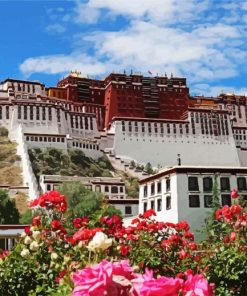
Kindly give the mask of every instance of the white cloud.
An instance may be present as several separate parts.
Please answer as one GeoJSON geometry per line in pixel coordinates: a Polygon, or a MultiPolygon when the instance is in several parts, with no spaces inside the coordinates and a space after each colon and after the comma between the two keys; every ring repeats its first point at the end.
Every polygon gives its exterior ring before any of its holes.
{"type": "MultiPolygon", "coordinates": [[[[150,70],[154,73],[164,74],[166,72],[187,77],[190,84],[196,84],[199,91],[198,85],[207,85],[213,81],[237,76],[246,63],[246,40],[244,27],[234,24],[238,17],[236,12],[246,4],[242,2],[237,4],[233,1],[227,3],[219,1],[216,9],[210,0],[95,0],[81,1],[77,0],[74,12],[74,21],[90,24],[101,21],[102,17],[109,15],[125,17],[125,26],[115,31],[100,31],[80,34],[76,33],[76,50],[69,55],[61,55],[34,57],[25,60],[20,67],[21,71],[26,75],[38,72],[53,74],[67,72],[73,69],[80,70],[83,74],[96,75],[102,75],[113,70],[133,69],[145,73],[150,70]],[[227,14],[222,16],[217,9],[224,7],[227,14]],[[91,56],[85,53],[89,43],[91,56]]],[[[64,11],[66,22],[73,17],[64,11]]],[[[50,26],[51,31],[56,29],[55,24],[50,26]]],[[[211,93],[209,86],[206,90],[211,93]]],[[[215,92],[217,88],[212,88],[215,92]]]]}
{"type": "Polygon", "coordinates": [[[92,58],[83,54],[75,53],[68,56],[64,55],[59,55],[43,56],[31,58],[26,59],[20,66],[20,69],[25,76],[29,76],[34,73],[45,73],[50,74],[67,73],[73,70],[79,70],[82,74],[86,76],[87,74],[92,75],[104,73],[106,70],[105,66],[92,58]]]}
{"type": "Polygon", "coordinates": [[[45,30],[50,33],[56,34],[56,33],[60,34],[65,32],[66,30],[66,28],[62,25],[58,23],[54,23],[56,24],[48,25],[45,30]]]}
{"type": "Polygon", "coordinates": [[[234,86],[222,86],[224,85],[218,86],[211,86],[208,84],[195,84],[194,86],[193,84],[193,89],[192,94],[195,95],[215,96],[219,95],[221,93],[230,94],[234,94],[243,95],[247,96],[247,88],[238,88],[234,86]]]}
{"type": "Polygon", "coordinates": [[[95,22],[100,18],[100,14],[101,10],[105,10],[102,12],[104,13],[103,18],[105,15],[107,10],[109,14],[116,15],[121,15],[133,19],[144,19],[155,23],[159,22],[174,23],[187,20],[191,22],[200,12],[206,8],[207,0],[203,0],[199,1],[195,0],[116,0],[90,0],[85,3],[80,1],[76,1],[77,5],[76,9],[77,17],[77,21],[90,23],[95,22]],[[197,12],[195,15],[195,8],[197,12]]]}

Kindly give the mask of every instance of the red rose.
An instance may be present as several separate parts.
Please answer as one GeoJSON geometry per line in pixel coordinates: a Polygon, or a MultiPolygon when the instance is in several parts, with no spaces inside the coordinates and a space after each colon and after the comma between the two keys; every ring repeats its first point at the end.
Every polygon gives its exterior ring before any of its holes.
{"type": "Polygon", "coordinates": [[[32,221],[32,225],[35,226],[39,226],[41,223],[41,216],[35,216],[37,217],[33,217],[32,221]]]}
{"type": "Polygon", "coordinates": [[[235,189],[234,188],[231,192],[231,198],[235,199],[238,198],[239,195],[237,190],[235,189]]]}
{"type": "Polygon", "coordinates": [[[60,229],[61,225],[60,221],[57,220],[53,220],[51,223],[51,228],[54,230],[60,229]]]}

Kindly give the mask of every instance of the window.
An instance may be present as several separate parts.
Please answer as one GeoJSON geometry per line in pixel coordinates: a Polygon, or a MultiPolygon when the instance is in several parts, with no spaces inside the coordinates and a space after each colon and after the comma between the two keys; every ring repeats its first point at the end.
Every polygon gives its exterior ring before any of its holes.
{"type": "Polygon", "coordinates": [[[120,193],[123,193],[123,187],[121,185],[120,187],[119,190],[120,188],[120,193]]]}
{"type": "Polygon", "coordinates": [[[129,120],[129,132],[132,132],[132,124],[129,120]]]}
{"type": "Polygon", "coordinates": [[[125,132],[125,121],[122,121],[122,131],[125,132]]]}
{"type": "Polygon", "coordinates": [[[97,192],[101,192],[101,186],[100,185],[96,185],[95,188],[96,193],[97,192]]]}
{"type": "Polygon", "coordinates": [[[155,193],[155,184],[153,182],[151,185],[151,195],[154,195],[155,193]]]}
{"type": "Polygon", "coordinates": [[[206,177],[204,178],[203,179],[203,191],[206,192],[211,192],[212,190],[213,185],[212,178],[210,177],[206,177]]]}
{"type": "Polygon", "coordinates": [[[223,194],[221,197],[222,206],[226,205],[231,206],[231,198],[229,194],[223,194]]]}
{"type": "Polygon", "coordinates": [[[2,119],[2,107],[0,105],[0,119],[2,119]]]}
{"type": "Polygon", "coordinates": [[[107,186],[105,186],[105,192],[109,192],[109,187],[107,186]]]}
{"type": "Polygon", "coordinates": [[[170,126],[171,125],[167,124],[167,134],[170,134],[170,126]]]}
{"type": "Polygon", "coordinates": [[[189,195],[189,207],[192,208],[196,208],[200,207],[200,200],[199,195],[189,195]]]}
{"type": "Polygon", "coordinates": [[[143,188],[143,196],[146,197],[147,197],[148,188],[146,184],[143,188]]]}
{"type": "Polygon", "coordinates": [[[90,117],[90,129],[93,130],[93,119],[94,118],[90,117]]]}
{"type": "Polygon", "coordinates": [[[188,177],[188,190],[191,191],[199,191],[198,178],[196,177],[188,177]]]}
{"type": "Polygon", "coordinates": [[[30,120],[33,120],[33,106],[30,106],[30,120]]]}
{"type": "Polygon", "coordinates": [[[146,132],[145,131],[145,126],[143,121],[142,123],[142,133],[146,132]]]}
{"type": "Polygon", "coordinates": [[[40,111],[38,105],[36,108],[36,120],[40,120],[40,111]]]}
{"type": "Polygon", "coordinates": [[[27,106],[24,106],[24,118],[26,121],[27,117],[27,106]]]}
{"type": "Polygon", "coordinates": [[[162,211],[162,199],[158,199],[157,202],[157,209],[158,213],[160,211],[162,211]]]}
{"type": "Polygon", "coordinates": [[[239,191],[243,191],[247,190],[246,178],[244,177],[240,177],[238,178],[237,179],[237,183],[238,189],[239,191]]]}
{"type": "Polygon", "coordinates": [[[47,191],[50,191],[51,189],[51,185],[49,184],[47,184],[47,191]]]}
{"type": "Polygon", "coordinates": [[[222,177],[220,180],[221,187],[221,191],[230,191],[230,182],[228,177],[222,177]]]}
{"type": "Polygon", "coordinates": [[[143,212],[146,212],[147,210],[147,202],[144,202],[143,205],[143,212]]]}
{"type": "Polygon", "coordinates": [[[135,122],[135,131],[137,134],[138,130],[138,124],[139,123],[135,122]]]}
{"type": "Polygon", "coordinates": [[[85,122],[85,129],[88,130],[88,118],[86,117],[84,118],[85,122]]]}
{"type": "Polygon", "coordinates": [[[112,186],[111,191],[111,193],[118,193],[118,187],[116,186],[112,186]]]}
{"type": "Polygon", "coordinates": [[[171,196],[166,196],[166,210],[170,210],[171,208],[171,196]]]}
{"type": "Polygon", "coordinates": [[[169,192],[170,190],[170,179],[166,179],[166,192],[169,192]]]}
{"type": "Polygon", "coordinates": [[[154,210],[155,204],[154,200],[152,200],[150,205],[152,210],[153,208],[154,210]]]}
{"type": "Polygon", "coordinates": [[[52,111],[50,107],[48,109],[48,115],[49,121],[52,121],[52,111]]]}
{"type": "Polygon", "coordinates": [[[173,133],[176,134],[176,124],[173,124],[173,133]]]}
{"type": "Polygon", "coordinates": [[[125,215],[132,215],[132,207],[130,206],[125,206],[125,215]]]}
{"type": "Polygon", "coordinates": [[[212,206],[212,196],[210,195],[205,195],[204,198],[204,207],[207,208],[211,208],[212,206]]]}
{"type": "Polygon", "coordinates": [[[45,107],[42,107],[42,120],[46,120],[46,111],[45,107]]]}
{"type": "MultiPolygon", "coordinates": [[[[6,119],[9,119],[9,106],[6,106],[6,119]]],[[[2,114],[1,113],[1,115],[2,115],[2,114]]]]}
{"type": "Polygon", "coordinates": [[[157,193],[161,193],[162,189],[161,181],[160,180],[157,184],[157,193]]]}

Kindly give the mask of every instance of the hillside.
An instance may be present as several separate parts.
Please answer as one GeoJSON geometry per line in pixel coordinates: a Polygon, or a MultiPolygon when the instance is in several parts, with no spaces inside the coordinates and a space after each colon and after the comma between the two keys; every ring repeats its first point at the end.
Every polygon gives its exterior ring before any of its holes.
{"type": "Polygon", "coordinates": [[[106,157],[101,157],[96,160],[86,156],[81,150],[69,150],[67,154],[66,151],[58,149],[52,148],[42,149],[29,149],[28,151],[30,159],[33,169],[34,173],[38,179],[40,175],[44,174],[53,175],[79,176],[96,177],[100,176],[107,177],[111,177],[113,169],[110,163],[106,157]]]}
{"type": "Polygon", "coordinates": [[[22,172],[21,168],[15,163],[20,160],[20,158],[16,153],[17,144],[13,142],[10,141],[7,136],[3,136],[0,130],[0,185],[17,186],[23,185],[22,184],[22,175],[21,177],[22,172]]]}
{"type": "Polygon", "coordinates": [[[129,197],[138,198],[138,179],[130,176],[124,172],[120,171],[115,171],[107,157],[103,156],[95,160],[91,158],[86,156],[81,150],[69,150],[68,153],[65,151],[53,148],[47,148],[42,150],[40,149],[30,149],[28,150],[34,173],[39,181],[39,176],[43,174],[52,175],[77,176],[92,177],[109,177],[116,176],[122,177],[125,183],[126,187],[127,194],[129,197]]]}

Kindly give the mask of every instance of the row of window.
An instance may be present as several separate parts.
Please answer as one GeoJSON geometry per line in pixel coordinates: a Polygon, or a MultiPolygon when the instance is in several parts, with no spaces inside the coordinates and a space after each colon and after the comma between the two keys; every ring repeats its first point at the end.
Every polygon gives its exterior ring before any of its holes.
{"type": "MultiPolygon", "coordinates": [[[[123,185],[118,188],[118,186],[108,186],[106,185],[107,186],[96,185],[95,187],[95,191],[98,192],[109,193],[111,192],[113,194],[123,193],[124,191],[123,185]],[[110,191],[109,188],[109,187],[110,187],[110,191]]],[[[46,189],[47,191],[54,190],[54,188],[53,184],[47,184],[46,189]]],[[[85,188],[89,190],[92,190],[92,185],[87,184],[86,186],[85,184],[85,188]]]]}
{"type": "Polygon", "coordinates": [[[85,130],[89,130],[87,129],[93,130],[93,118],[91,117],[86,117],[76,116],[72,115],[71,117],[70,115],[70,123],[72,128],[74,128],[79,129],[77,128],[83,129],[85,126],[85,130]]]}
{"type": "Polygon", "coordinates": [[[78,142],[72,142],[72,145],[73,147],[82,148],[88,149],[99,150],[99,146],[94,144],[89,144],[78,142]]]}
{"type": "MultiPolygon", "coordinates": [[[[150,208],[151,208],[156,211],[158,212],[162,211],[162,200],[160,197],[159,199],[153,200],[150,201],[150,208]]],[[[167,195],[165,198],[165,208],[166,210],[170,210],[171,208],[171,196],[167,195]]],[[[148,202],[143,202],[143,212],[145,212],[148,208],[148,202]]]]}
{"type": "Polygon", "coordinates": [[[143,123],[142,121],[138,126],[138,122],[133,122],[129,121],[128,124],[124,121],[122,121],[122,131],[133,132],[137,133],[140,132],[144,133],[147,132],[151,134],[152,133],[159,133],[163,134],[165,131],[168,135],[172,132],[174,134],[183,134],[185,128],[185,133],[189,135],[189,124],[172,124],[166,123],[168,124],[160,123],[155,123],[153,124],[149,122],[145,125],[144,121],[143,123]],[[166,132],[165,130],[166,127],[166,132]]]}
{"type": "MultiPolygon", "coordinates": [[[[151,183],[150,188],[150,194],[151,196],[157,194],[162,193],[162,186],[166,185],[165,186],[165,192],[169,192],[170,190],[170,179],[166,179],[164,184],[160,181],[155,183],[151,183]]],[[[198,177],[193,176],[189,176],[188,179],[188,191],[199,191],[199,186],[198,177]]],[[[204,177],[203,180],[203,192],[212,192],[213,190],[213,178],[211,177],[204,177]]],[[[219,188],[222,191],[230,191],[231,189],[230,182],[230,178],[228,177],[220,177],[220,181],[219,188]]],[[[247,191],[247,182],[245,177],[237,177],[237,189],[240,191],[247,191]]],[[[143,188],[143,197],[147,197],[148,195],[148,185],[144,185],[143,188]]]]}
{"type": "MultiPolygon", "coordinates": [[[[160,181],[156,183],[151,183],[151,195],[153,195],[157,194],[162,193],[162,182],[160,181]]],[[[166,184],[165,188],[166,192],[169,192],[170,190],[170,179],[166,179],[165,182],[165,186],[166,184]]],[[[144,185],[143,190],[143,196],[146,197],[148,196],[148,185],[144,185]]]]}
{"type": "Polygon", "coordinates": [[[47,120],[52,121],[52,110],[50,106],[48,109],[48,113],[47,115],[46,110],[47,108],[43,106],[44,107],[33,106],[29,106],[23,105],[25,106],[18,105],[18,119],[31,120],[47,120]],[[29,108],[29,117],[28,114],[28,106],[29,108]],[[34,117],[34,113],[37,113],[35,115],[34,117]],[[36,109],[36,112],[35,111],[36,109]]]}
{"type": "MultiPolygon", "coordinates": [[[[198,177],[197,177],[192,176],[188,177],[188,191],[199,191],[199,188],[198,177]]],[[[204,177],[203,180],[203,191],[206,192],[211,192],[213,189],[213,181],[212,177],[204,177]]],[[[220,190],[223,191],[230,191],[231,188],[230,183],[230,178],[228,177],[220,177],[220,190]]],[[[237,187],[239,191],[246,191],[247,189],[247,185],[246,178],[244,177],[237,177],[237,187]]]]}
{"type": "MultiPolygon", "coordinates": [[[[189,195],[189,207],[192,208],[199,208],[201,207],[201,203],[200,196],[198,195],[189,195]]],[[[204,207],[207,208],[211,208],[212,206],[213,199],[212,195],[204,195],[203,198],[204,207]]],[[[231,206],[231,198],[230,194],[222,194],[220,198],[221,198],[221,204],[222,206],[226,205],[231,206]]],[[[247,197],[247,196],[242,196],[246,199],[247,197]]]]}
{"type": "Polygon", "coordinates": [[[55,142],[60,143],[60,142],[64,143],[65,142],[65,138],[59,137],[54,137],[50,136],[52,137],[42,136],[26,136],[26,141],[43,142],[55,142]]]}

